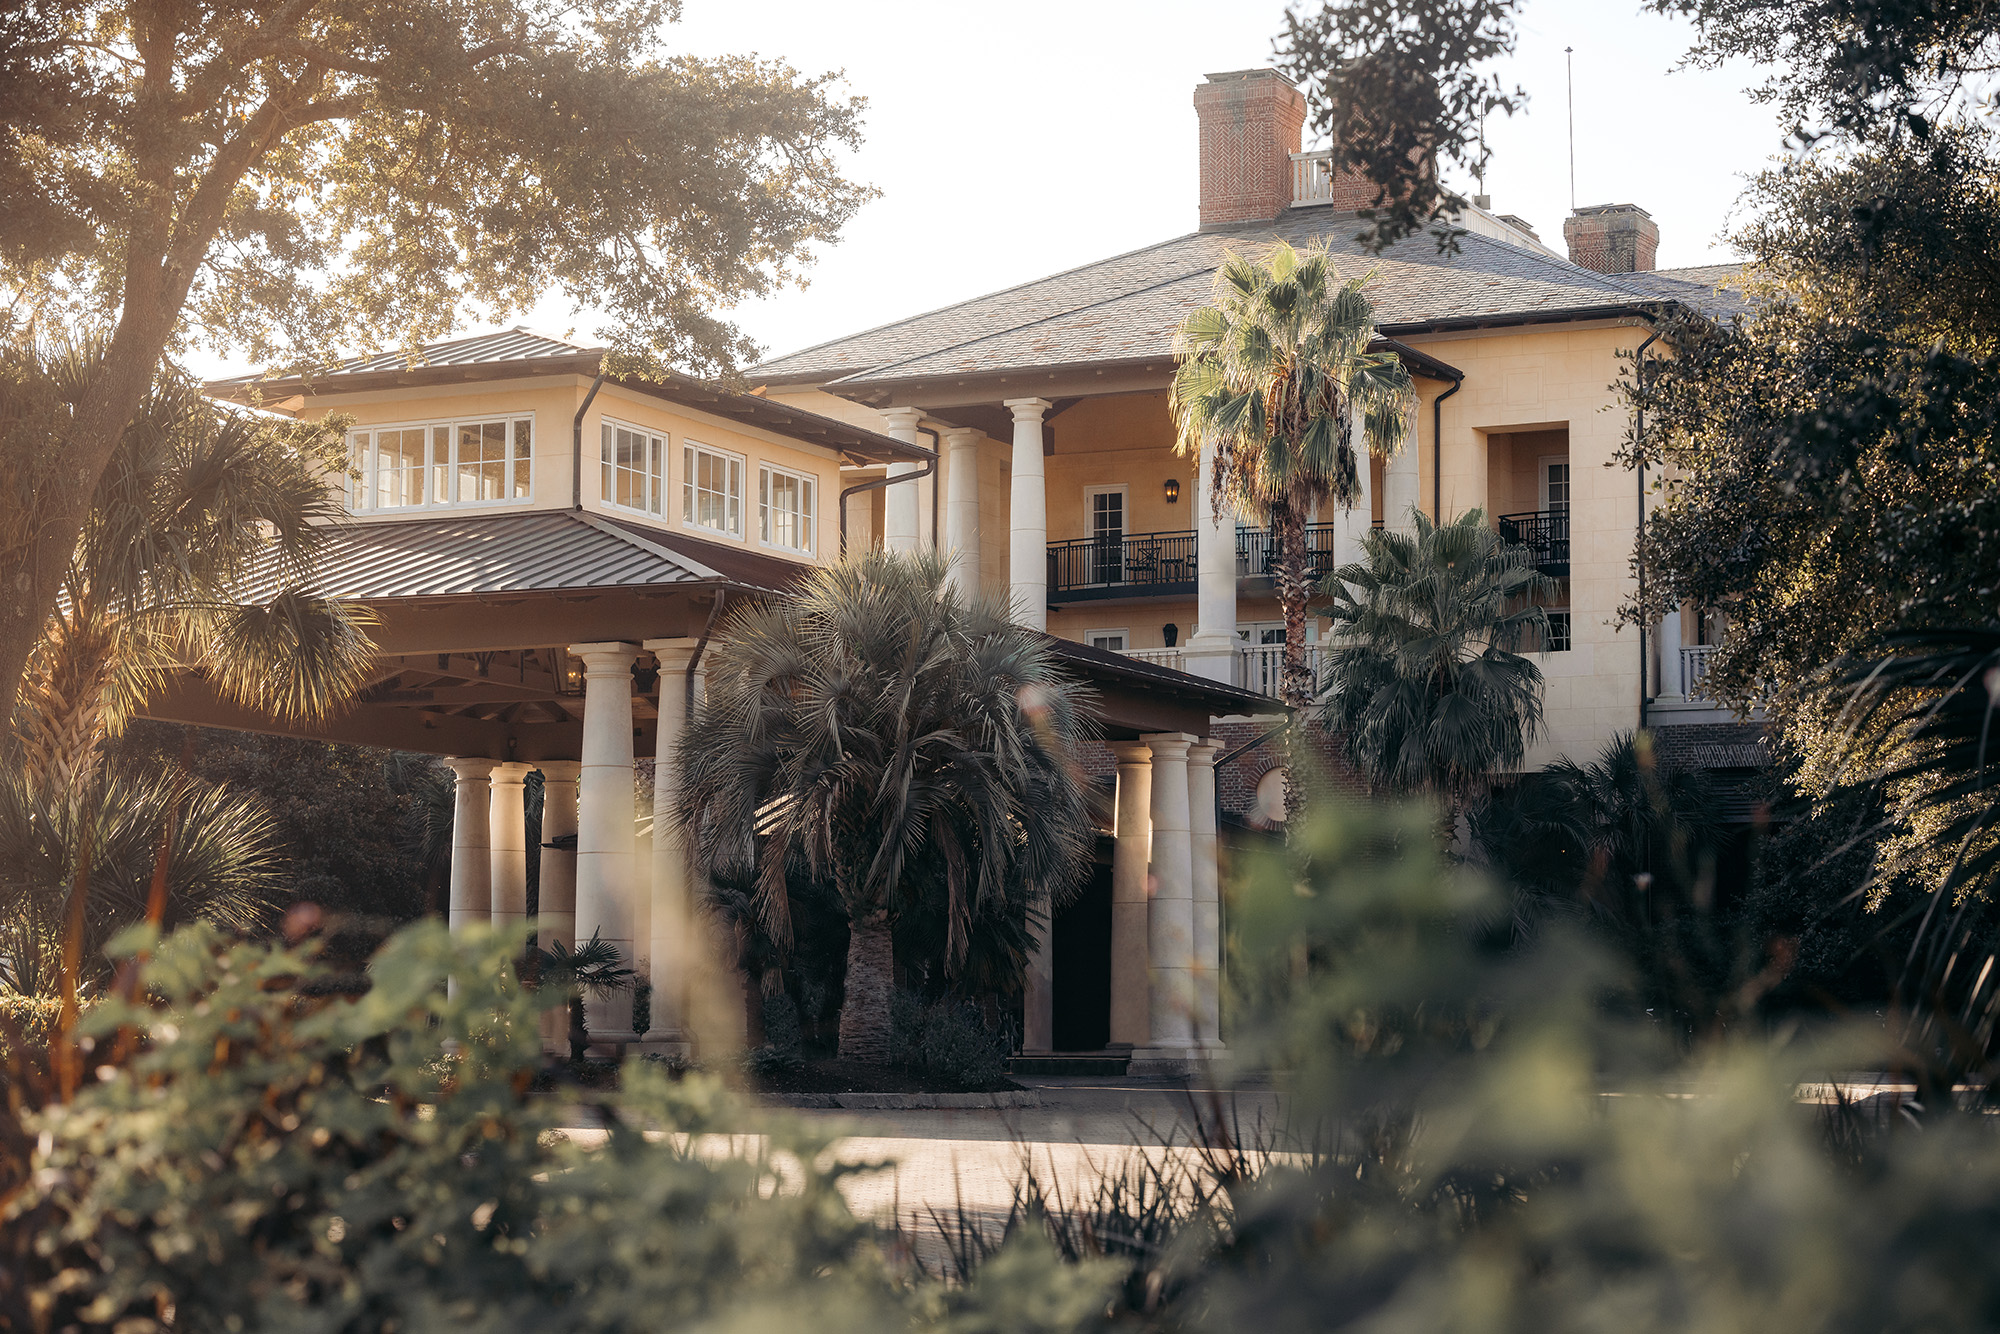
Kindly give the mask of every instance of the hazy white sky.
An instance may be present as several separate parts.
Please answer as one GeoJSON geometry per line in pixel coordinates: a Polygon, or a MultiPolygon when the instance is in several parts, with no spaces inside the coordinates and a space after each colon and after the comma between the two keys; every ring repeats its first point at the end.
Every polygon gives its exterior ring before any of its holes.
{"type": "MultiPolygon", "coordinates": [[[[1203,73],[1267,65],[1284,10],[1278,0],[1015,0],[997,4],[902,0],[686,0],[677,43],[696,54],[753,53],[786,60],[802,72],[844,70],[847,88],[869,99],[865,143],[849,173],[882,189],[810,272],[810,287],[737,309],[734,316],[773,355],[1185,233],[1197,225],[1196,123],[1190,96],[1203,73]]],[[[1672,72],[1691,38],[1686,25],[1637,13],[1637,0],[1528,0],[1517,52],[1501,72],[1530,95],[1526,113],[1488,125],[1495,158],[1487,183],[1496,211],[1522,215],[1557,249],[1570,203],[1563,47],[1575,46],[1576,203],[1632,202],[1648,209],[1660,227],[1662,267],[1727,259],[1718,237],[1745,179],[1778,153],[1783,137],[1769,113],[1746,97],[1754,69],[1672,72]]],[[[549,302],[525,321],[546,332],[595,342],[598,320],[549,302]]]]}

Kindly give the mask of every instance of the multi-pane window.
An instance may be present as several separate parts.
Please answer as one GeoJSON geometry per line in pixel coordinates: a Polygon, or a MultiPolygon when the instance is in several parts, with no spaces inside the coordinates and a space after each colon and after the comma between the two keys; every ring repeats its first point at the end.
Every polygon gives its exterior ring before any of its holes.
{"type": "Polygon", "coordinates": [[[1543,508],[1549,510],[1565,510],[1570,506],[1571,494],[1570,463],[1565,459],[1546,459],[1542,461],[1543,479],[1543,508]]]}
{"type": "Polygon", "coordinates": [[[1108,651],[1123,652],[1128,648],[1128,631],[1122,630],[1095,630],[1087,632],[1086,641],[1091,647],[1108,651]]]}
{"type": "Polygon", "coordinates": [[[1547,632],[1545,642],[1547,652],[1569,652],[1572,646],[1571,629],[1572,625],[1570,610],[1550,610],[1546,613],[1547,623],[1547,632]]]}
{"type": "Polygon", "coordinates": [[[525,501],[530,498],[533,438],[532,417],[413,424],[356,430],[349,433],[350,464],[353,470],[348,490],[349,509],[354,512],[525,501]]]}
{"type": "Polygon", "coordinates": [[[765,544],[810,554],[814,549],[816,502],[816,482],[814,478],[768,466],[760,467],[760,537],[765,544]]]}
{"type": "Polygon", "coordinates": [[[602,424],[602,481],[604,498],[611,504],[656,515],[663,514],[665,483],[664,465],[666,444],[664,436],[605,420],[602,424]]]}
{"type": "Polygon", "coordinates": [[[686,523],[736,537],[742,537],[743,461],[740,457],[719,452],[694,444],[685,444],[684,448],[683,519],[686,523]]]}

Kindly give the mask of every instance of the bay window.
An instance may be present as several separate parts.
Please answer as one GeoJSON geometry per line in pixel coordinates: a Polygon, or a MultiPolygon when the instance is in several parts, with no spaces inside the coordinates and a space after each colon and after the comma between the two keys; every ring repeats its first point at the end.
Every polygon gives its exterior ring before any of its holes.
{"type": "Polygon", "coordinates": [[[533,419],[527,416],[490,419],[419,423],[358,429],[349,433],[348,509],[354,513],[527,502],[532,490],[533,419]]]}

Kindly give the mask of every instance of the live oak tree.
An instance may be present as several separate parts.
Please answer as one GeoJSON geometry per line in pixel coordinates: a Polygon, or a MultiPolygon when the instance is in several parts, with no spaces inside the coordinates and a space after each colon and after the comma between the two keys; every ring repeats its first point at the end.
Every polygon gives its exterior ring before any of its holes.
{"type": "Polygon", "coordinates": [[[870,192],[842,177],[836,154],[858,142],[861,101],[835,96],[831,75],[806,78],[779,62],[675,55],[666,41],[674,0],[273,0],[251,5],[100,0],[28,0],[0,17],[0,332],[19,344],[104,335],[97,367],[80,393],[57,393],[14,364],[0,374],[0,699],[9,702],[50,609],[93,488],[166,353],[198,345],[309,367],[339,347],[433,338],[474,312],[504,317],[554,290],[605,312],[620,366],[637,371],[672,363],[702,374],[726,373],[752,345],[716,311],[794,280],[815,244],[829,241],[870,192]]]}

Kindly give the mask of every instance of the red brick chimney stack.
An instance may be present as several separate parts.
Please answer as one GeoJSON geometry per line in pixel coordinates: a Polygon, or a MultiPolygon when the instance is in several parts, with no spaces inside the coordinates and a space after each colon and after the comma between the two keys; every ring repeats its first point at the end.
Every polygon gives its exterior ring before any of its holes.
{"type": "Polygon", "coordinates": [[[1200,135],[1200,229],[1210,230],[1275,219],[1291,204],[1293,184],[1291,155],[1300,151],[1307,103],[1300,91],[1274,69],[1256,69],[1209,74],[1193,93],[1200,135]]]}
{"type": "Polygon", "coordinates": [[[1659,229],[1647,213],[1635,205],[1617,204],[1577,208],[1564,223],[1564,235],[1572,263],[1584,268],[1606,274],[1654,270],[1655,266],[1659,229]]]}

